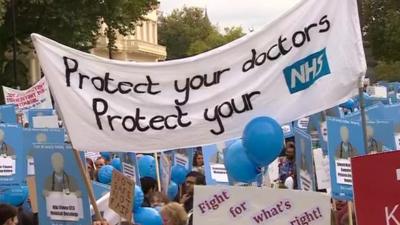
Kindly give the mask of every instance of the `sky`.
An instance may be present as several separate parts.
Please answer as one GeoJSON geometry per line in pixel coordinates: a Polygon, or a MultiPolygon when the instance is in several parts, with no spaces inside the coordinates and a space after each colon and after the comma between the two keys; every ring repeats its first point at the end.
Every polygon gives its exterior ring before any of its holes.
{"type": "Polygon", "coordinates": [[[160,0],[160,10],[167,16],[173,9],[180,8],[184,6],[193,6],[206,8],[211,22],[221,28],[233,26],[241,26],[245,32],[247,32],[252,29],[257,30],[261,28],[269,22],[276,18],[298,2],[300,0],[160,0]]]}

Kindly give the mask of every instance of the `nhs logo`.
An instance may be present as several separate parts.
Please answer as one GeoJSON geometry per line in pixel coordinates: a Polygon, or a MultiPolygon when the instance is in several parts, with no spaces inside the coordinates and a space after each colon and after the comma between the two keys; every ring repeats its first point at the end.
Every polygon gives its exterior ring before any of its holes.
{"type": "Polygon", "coordinates": [[[319,51],[308,56],[285,68],[283,71],[287,85],[291,94],[304,90],[311,86],[315,81],[324,76],[330,74],[330,70],[326,54],[326,49],[324,48],[323,50],[319,51]]]}

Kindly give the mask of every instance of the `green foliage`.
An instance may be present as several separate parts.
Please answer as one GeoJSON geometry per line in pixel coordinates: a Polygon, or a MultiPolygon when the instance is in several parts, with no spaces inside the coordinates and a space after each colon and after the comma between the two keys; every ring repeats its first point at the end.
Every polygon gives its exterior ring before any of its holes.
{"type": "Polygon", "coordinates": [[[6,11],[6,0],[0,0],[0,26],[3,24],[4,20],[4,18],[3,18],[6,11]]]}
{"type": "Polygon", "coordinates": [[[365,20],[364,30],[366,33],[366,38],[371,45],[373,54],[375,59],[389,62],[400,61],[400,0],[364,0],[363,2],[364,22],[365,20]]]}
{"type": "Polygon", "coordinates": [[[185,7],[181,10],[175,9],[168,17],[161,17],[159,20],[158,35],[160,44],[166,46],[168,55],[166,59],[176,59],[195,55],[207,51],[225,44],[234,40],[244,35],[241,27],[225,28],[225,34],[221,34],[216,26],[213,26],[204,12],[203,8],[193,7],[185,7]]]}
{"type": "Polygon", "coordinates": [[[378,64],[375,69],[376,73],[376,79],[379,80],[391,82],[398,81],[400,81],[400,61],[397,61],[395,62],[388,63],[384,62],[378,62],[378,64]]]}

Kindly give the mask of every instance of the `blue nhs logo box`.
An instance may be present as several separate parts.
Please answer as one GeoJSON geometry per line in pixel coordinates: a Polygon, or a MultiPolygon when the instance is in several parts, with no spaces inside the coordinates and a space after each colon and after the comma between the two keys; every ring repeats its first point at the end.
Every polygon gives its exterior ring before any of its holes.
{"type": "Polygon", "coordinates": [[[287,85],[291,94],[304,90],[311,86],[318,79],[331,73],[330,71],[329,64],[327,58],[326,52],[326,48],[322,49],[322,50],[312,54],[304,58],[285,68],[283,71],[287,85]]]}

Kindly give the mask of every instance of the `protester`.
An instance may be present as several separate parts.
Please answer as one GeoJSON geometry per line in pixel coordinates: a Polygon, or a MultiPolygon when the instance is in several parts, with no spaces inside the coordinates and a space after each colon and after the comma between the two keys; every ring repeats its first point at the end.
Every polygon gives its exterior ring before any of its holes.
{"type": "Polygon", "coordinates": [[[161,192],[157,192],[159,191],[152,193],[149,198],[150,205],[152,208],[159,209],[163,206],[169,203],[169,201],[167,196],[161,192]]]}
{"type": "Polygon", "coordinates": [[[194,189],[194,185],[206,185],[205,179],[204,175],[198,172],[194,171],[193,171],[188,174],[187,173],[185,184],[185,192],[180,201],[180,203],[184,205],[185,210],[189,213],[193,208],[193,199],[194,189]]]}
{"type": "Polygon", "coordinates": [[[95,162],[96,171],[97,170],[99,170],[102,166],[106,165],[106,159],[103,157],[98,157],[95,162]]]}
{"type": "Polygon", "coordinates": [[[0,204],[0,225],[17,225],[18,223],[18,209],[13,206],[6,204],[0,204]]]}
{"type": "Polygon", "coordinates": [[[94,221],[92,225],[111,225],[106,221],[94,221]]]}
{"type": "Polygon", "coordinates": [[[86,158],[86,163],[89,176],[91,180],[94,180],[95,178],[95,165],[92,159],[88,158],[86,158]]]}
{"type": "Polygon", "coordinates": [[[31,212],[27,212],[26,209],[25,211],[21,205],[18,209],[18,213],[17,218],[18,216],[18,221],[17,225],[37,225],[38,223],[36,219],[34,214],[31,212]]]}
{"type": "Polygon", "coordinates": [[[285,156],[280,158],[278,167],[279,167],[279,180],[280,187],[286,188],[293,189],[297,187],[296,182],[296,175],[295,154],[295,147],[294,143],[288,142],[286,147],[285,150],[285,156]]]}
{"type": "Polygon", "coordinates": [[[142,206],[143,207],[151,207],[150,201],[150,197],[153,193],[157,191],[157,182],[154,178],[150,177],[143,177],[140,179],[141,185],[141,187],[144,194],[144,200],[142,206]]]}
{"type": "Polygon", "coordinates": [[[201,173],[204,174],[204,160],[203,155],[201,151],[201,146],[200,148],[196,150],[194,155],[193,158],[193,167],[192,171],[196,171],[201,173]]]}
{"type": "Polygon", "coordinates": [[[162,207],[160,212],[162,217],[163,223],[163,225],[183,225],[187,224],[188,216],[184,208],[179,204],[175,202],[172,202],[167,204],[162,207]]]}

